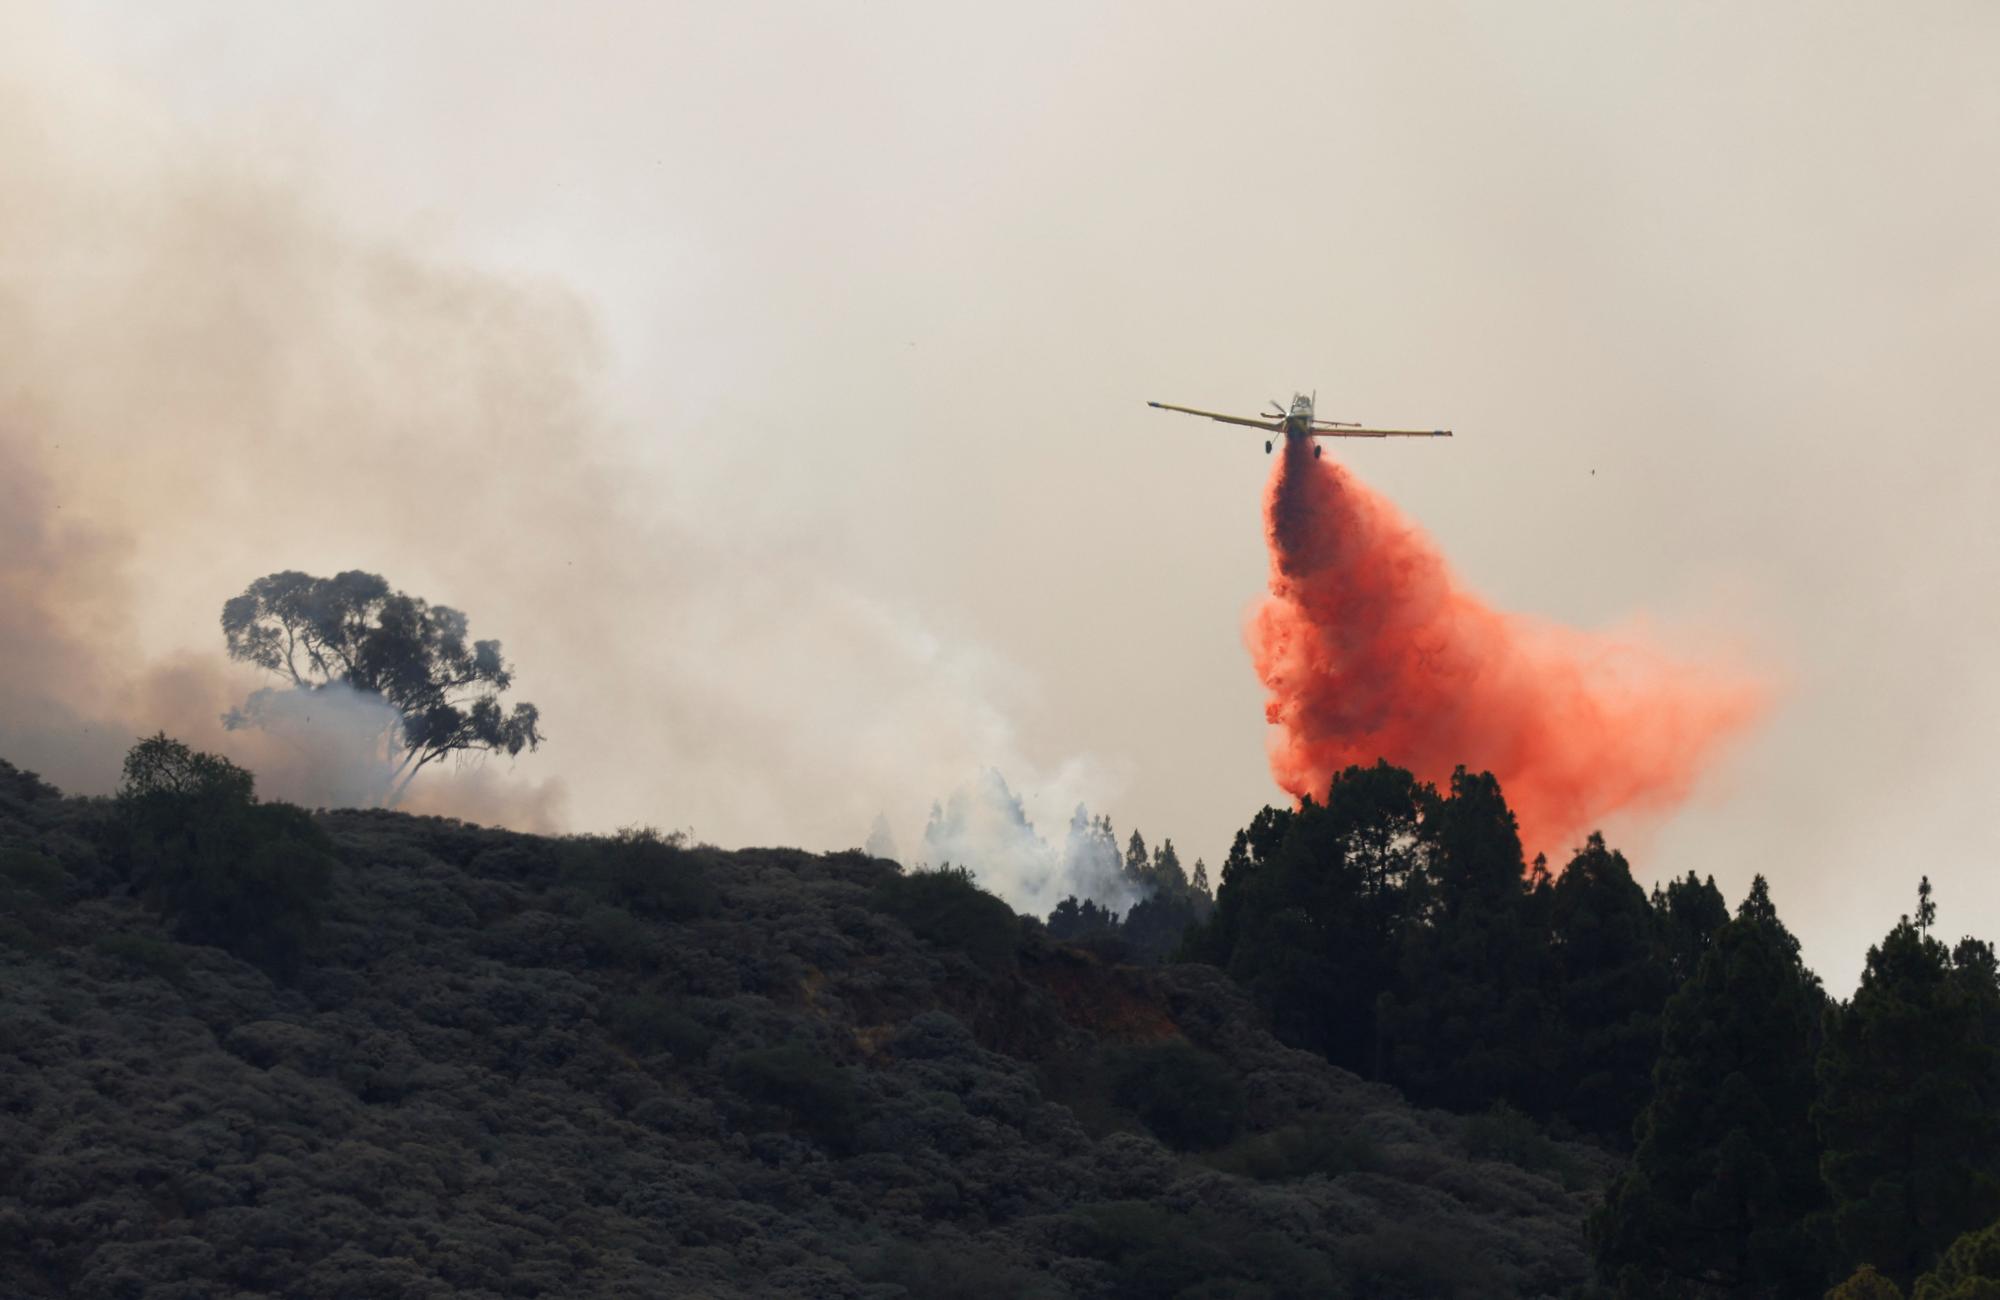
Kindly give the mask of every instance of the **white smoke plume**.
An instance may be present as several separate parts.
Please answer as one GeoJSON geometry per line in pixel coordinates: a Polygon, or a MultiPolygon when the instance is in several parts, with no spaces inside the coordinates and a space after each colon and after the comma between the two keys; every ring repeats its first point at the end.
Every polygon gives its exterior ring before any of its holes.
{"type": "Polygon", "coordinates": [[[538,704],[548,740],[538,753],[423,772],[401,806],[526,827],[600,829],[633,822],[697,826],[714,841],[834,845],[879,808],[900,828],[920,824],[923,797],[987,762],[1025,771],[1014,723],[1034,694],[995,658],[827,571],[809,521],[754,519],[763,481],[746,473],[733,498],[677,513],[647,464],[673,465],[675,442],[707,431],[631,429],[604,396],[601,341],[588,308],[559,287],[471,269],[426,247],[377,235],[324,196],[273,127],[258,149],[207,134],[61,50],[19,13],[0,13],[0,653],[0,754],[78,793],[109,791],[126,748],[157,729],[245,764],[265,795],[321,805],[368,801],[376,780],[360,740],[380,718],[326,696],[272,728],[225,730],[221,717],[270,681],[226,660],[216,616],[251,579],[277,570],[380,572],[398,588],[467,611],[477,636],[499,638],[518,675],[509,699],[538,704]]]}
{"type": "Polygon", "coordinates": [[[1063,899],[1073,895],[1123,913],[1145,894],[1141,887],[1123,874],[1123,860],[1109,826],[1093,818],[1083,804],[1075,805],[1061,848],[1054,846],[1036,828],[1023,803],[999,771],[988,767],[954,789],[946,799],[934,805],[922,839],[925,863],[933,868],[949,865],[970,869],[979,884],[1007,901],[1015,910],[1044,918],[1063,899]]]}

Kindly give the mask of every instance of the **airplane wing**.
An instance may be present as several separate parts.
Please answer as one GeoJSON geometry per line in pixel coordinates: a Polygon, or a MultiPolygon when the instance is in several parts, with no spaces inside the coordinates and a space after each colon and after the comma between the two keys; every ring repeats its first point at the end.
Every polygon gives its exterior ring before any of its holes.
{"type": "Polygon", "coordinates": [[[1201,416],[1222,422],[1257,428],[1272,432],[1282,431],[1284,425],[1282,420],[1263,420],[1225,415],[1199,409],[1148,401],[1149,407],[1201,416]]]}
{"type": "Polygon", "coordinates": [[[1342,426],[1327,428],[1314,428],[1311,436],[1324,438],[1335,437],[1362,437],[1373,438],[1396,437],[1453,437],[1451,430],[1401,430],[1373,429],[1356,426],[1342,426]]]}

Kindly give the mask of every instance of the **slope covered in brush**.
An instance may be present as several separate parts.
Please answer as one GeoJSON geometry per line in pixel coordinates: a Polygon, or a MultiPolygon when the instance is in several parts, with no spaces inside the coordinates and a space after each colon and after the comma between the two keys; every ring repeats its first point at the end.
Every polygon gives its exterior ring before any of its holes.
{"type": "Polygon", "coordinates": [[[328,874],[295,960],[279,960],[244,933],[191,933],[146,879],[114,804],[67,798],[0,762],[0,1272],[19,1295],[218,1296],[1432,1296],[1561,1295],[1589,1275],[1580,1226],[1606,1165],[1590,1148],[1553,1145],[1504,1114],[1468,1119],[1408,1107],[1396,1093],[1275,1042],[1239,990],[1213,967],[1118,967],[1059,943],[954,872],[912,875],[866,855],[699,848],[649,834],[554,840],[381,812],[313,817],[328,874]]]}

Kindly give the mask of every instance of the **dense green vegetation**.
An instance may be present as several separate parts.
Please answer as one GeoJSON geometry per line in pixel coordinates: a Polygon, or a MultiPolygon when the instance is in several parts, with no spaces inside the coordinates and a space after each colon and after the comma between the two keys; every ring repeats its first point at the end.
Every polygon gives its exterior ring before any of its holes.
{"type": "Polygon", "coordinates": [[[1327,799],[1292,810],[1266,809],[1238,836],[1223,870],[1212,920],[1188,933],[1183,955],[1221,966],[1266,1007],[1280,1037],[1346,1067],[1395,1084],[1423,1102],[1471,1112],[1499,1104],[1617,1144],[1627,1138],[1648,1090],[1662,1010],[1676,983],[1673,947],[1700,952],[1712,938],[1698,918],[1723,911],[1712,883],[1680,882],[1649,900],[1622,857],[1594,836],[1558,876],[1524,865],[1512,818],[1492,777],[1457,773],[1448,791],[1438,792],[1397,768],[1352,769],[1334,782],[1327,799]]]}
{"type": "Polygon", "coordinates": [[[251,774],[223,758],[195,752],[162,734],[141,742],[128,755],[116,800],[118,817],[107,829],[114,857],[136,889],[172,919],[176,933],[188,941],[218,945],[282,977],[295,969],[315,936],[330,874],[330,844],[305,811],[282,803],[259,803],[251,774]]]}
{"type": "Polygon", "coordinates": [[[1583,1134],[1630,1159],[1588,1225],[1602,1283],[1615,1294],[1636,1297],[1815,1295],[1859,1265],[1873,1266],[1886,1286],[1911,1286],[1959,1236],[2000,1217],[2000,980],[1992,947],[1969,937],[1950,948],[1930,936],[1937,908],[1924,879],[1915,921],[1904,917],[1870,954],[1861,987],[1847,1004],[1829,1003],[1759,877],[1732,919],[1714,883],[1691,876],[1645,893],[1624,858],[1594,835],[1557,876],[1523,860],[1511,817],[1492,778],[1459,772],[1444,792],[1381,764],[1341,774],[1323,802],[1263,812],[1236,838],[1209,923],[1189,931],[1182,955],[1220,965],[1265,1008],[1279,1038],[1402,1089],[1415,1100],[1468,1112],[1495,1106],[1540,1120],[1551,1134],[1583,1134]]]}
{"type": "MultiPolygon", "coordinates": [[[[1213,910],[1213,898],[1205,864],[1198,859],[1191,876],[1184,870],[1170,838],[1149,853],[1143,835],[1135,829],[1123,854],[1119,883],[1139,897],[1123,915],[1094,899],[1067,897],[1047,917],[1048,933],[1059,939],[1082,944],[1110,959],[1156,965],[1175,956],[1189,928],[1205,921],[1213,910]]],[[[1116,851],[1107,818],[1093,828],[1116,851]]]]}
{"type": "Polygon", "coordinates": [[[1493,778],[1461,772],[1441,791],[1385,765],[1342,773],[1323,800],[1259,813],[1237,837],[1216,890],[1134,833],[1121,886],[1141,898],[1122,918],[1095,899],[1069,900],[1042,926],[979,888],[976,863],[910,872],[860,853],[724,852],[649,830],[549,839],[381,812],[314,813],[257,800],[249,773],[159,735],[134,749],[115,800],[72,800],[0,762],[0,1271],[23,1296],[361,1295],[1306,1296],[1837,1297],[1950,1300],[2000,1295],[2000,963],[1982,940],[1940,941],[1930,884],[1874,950],[1852,999],[1828,999],[1760,877],[1732,914],[1713,882],[1691,875],[1647,892],[1622,856],[1595,836],[1557,873],[1523,859],[1511,815],[1493,778]]]}
{"type": "Polygon", "coordinates": [[[1813,1294],[1826,1271],[1812,1227],[1826,1207],[1811,1116],[1814,1054],[1825,1000],[1817,982],[1800,962],[1798,944],[1779,922],[1761,876],[1735,918],[1718,928],[1709,951],[1667,1006],[1650,1099],[1641,1117],[1634,1161],[1591,1226],[1602,1265],[1628,1292],[1645,1294],[1664,1279],[1725,1294],[1813,1294]]]}
{"type": "Polygon", "coordinates": [[[867,855],[718,850],[640,829],[603,837],[535,837],[380,811],[266,814],[234,769],[173,748],[167,770],[190,776],[183,822],[116,800],[70,800],[0,762],[0,1292],[27,1297],[805,1297],[1402,1297],[1566,1294],[1591,1276],[1579,1224],[1614,1163],[1588,1146],[1553,1144],[1566,1171],[1477,1137],[1469,1120],[1429,1110],[1271,1038],[1237,987],[1208,967],[1124,965],[1054,939],[956,870],[908,874],[867,855]],[[208,863],[209,844],[237,846],[212,862],[298,863],[274,893],[263,870],[196,872],[202,893],[153,887],[165,862],[208,863]]]}

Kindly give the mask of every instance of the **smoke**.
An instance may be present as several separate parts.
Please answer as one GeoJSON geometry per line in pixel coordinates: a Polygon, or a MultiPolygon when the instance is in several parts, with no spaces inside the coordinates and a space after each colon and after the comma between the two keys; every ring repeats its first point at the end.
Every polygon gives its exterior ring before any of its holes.
{"type": "Polygon", "coordinates": [[[900,864],[902,857],[898,842],[885,814],[879,812],[871,825],[870,831],[862,850],[870,856],[889,860],[900,864]]]}
{"type": "Polygon", "coordinates": [[[926,862],[935,868],[948,864],[971,870],[981,886],[1000,896],[1019,911],[1043,917],[1065,898],[1073,895],[1122,912],[1142,896],[1137,886],[1122,873],[1122,858],[1108,826],[1093,819],[1085,806],[1078,804],[1069,818],[1067,834],[1060,850],[1039,833],[1020,798],[999,772],[988,767],[957,787],[943,802],[934,805],[922,839],[926,862]]]}
{"type": "Polygon", "coordinates": [[[1038,771],[1013,723],[1036,700],[1004,663],[828,572],[827,521],[760,515],[762,480],[746,473],[730,496],[669,511],[665,471],[701,452],[690,429],[632,428],[606,407],[605,348],[589,310],[558,285],[470,268],[423,242],[381,233],[320,193],[278,125],[221,140],[71,57],[18,13],[0,13],[0,754],[75,792],[107,792],[133,740],[159,729],[251,768],[264,795],[324,806],[366,800],[379,778],[367,702],[321,695],[271,729],[224,730],[220,718],[271,681],[226,660],[217,614],[252,579],[277,570],[381,572],[399,588],[467,611],[477,636],[500,638],[517,677],[509,698],[539,705],[549,741],[535,754],[425,769],[400,806],[527,828],[690,823],[718,842],[833,843],[880,808],[900,827],[921,826],[925,796],[985,763],[1038,771]]]}
{"type": "Polygon", "coordinates": [[[1759,719],[1766,691],[1742,675],[1674,660],[1635,635],[1589,634],[1493,609],[1459,583],[1434,545],[1385,500],[1332,460],[1318,460],[1302,439],[1288,443],[1267,492],[1266,513],[1272,560],[1269,596],[1253,616],[1247,635],[1257,671],[1269,693],[1270,759],[1276,782],[1295,797],[1323,796],[1333,775],[1348,766],[1386,759],[1439,783],[1459,764],[1496,774],[1519,821],[1525,851],[1556,857],[1609,813],[1661,815],[1680,805],[1720,746],[1759,719]]]}

